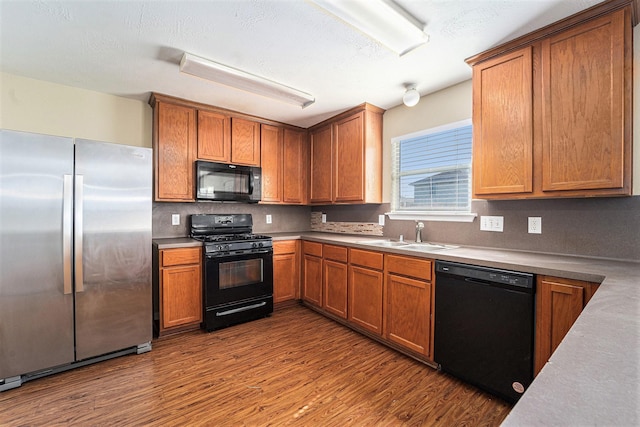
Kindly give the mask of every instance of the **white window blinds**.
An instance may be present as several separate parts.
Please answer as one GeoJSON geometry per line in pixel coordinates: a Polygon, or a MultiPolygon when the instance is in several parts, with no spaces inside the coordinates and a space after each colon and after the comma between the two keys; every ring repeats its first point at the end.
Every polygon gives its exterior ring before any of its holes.
{"type": "Polygon", "coordinates": [[[472,125],[470,120],[451,124],[392,139],[392,211],[397,212],[425,212],[429,213],[456,212],[470,212],[471,184],[472,125]]]}

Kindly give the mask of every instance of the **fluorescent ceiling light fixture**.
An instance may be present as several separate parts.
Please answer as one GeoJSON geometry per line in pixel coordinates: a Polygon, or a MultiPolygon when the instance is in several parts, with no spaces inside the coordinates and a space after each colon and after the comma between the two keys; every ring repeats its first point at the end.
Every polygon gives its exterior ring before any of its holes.
{"type": "Polygon", "coordinates": [[[299,106],[304,108],[316,102],[314,96],[290,87],[262,77],[190,54],[185,52],[180,63],[180,71],[201,78],[256,94],[299,106]]]}
{"type": "Polygon", "coordinates": [[[424,31],[425,25],[392,0],[309,0],[367,35],[401,56],[418,47],[428,42],[429,37],[424,31]]]}

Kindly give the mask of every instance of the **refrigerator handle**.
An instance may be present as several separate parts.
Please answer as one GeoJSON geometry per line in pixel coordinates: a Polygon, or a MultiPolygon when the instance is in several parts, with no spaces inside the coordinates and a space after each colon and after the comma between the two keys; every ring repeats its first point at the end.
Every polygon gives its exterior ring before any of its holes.
{"type": "Polygon", "coordinates": [[[84,292],[83,275],[83,175],[76,175],[75,180],[75,218],[74,238],[75,260],[75,276],[76,292],[84,292]]]}
{"type": "Polygon", "coordinates": [[[62,238],[63,248],[63,294],[72,294],[72,266],[73,262],[72,257],[72,233],[73,227],[72,223],[73,207],[73,176],[65,174],[63,177],[63,226],[62,230],[63,234],[62,238]]]}

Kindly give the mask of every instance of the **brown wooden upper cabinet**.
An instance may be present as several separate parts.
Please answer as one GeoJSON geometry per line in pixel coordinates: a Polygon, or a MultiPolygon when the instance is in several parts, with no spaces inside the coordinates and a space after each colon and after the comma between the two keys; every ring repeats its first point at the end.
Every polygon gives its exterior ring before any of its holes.
{"type": "Polygon", "coordinates": [[[255,166],[260,166],[260,123],[240,118],[232,117],[221,112],[202,110],[198,110],[198,159],[226,163],[255,166]]]}
{"type": "Polygon", "coordinates": [[[311,204],[350,203],[382,203],[382,117],[384,110],[366,103],[310,128],[310,171],[309,200],[311,204]]]}
{"type": "Polygon", "coordinates": [[[154,169],[154,197],[156,201],[194,201],[194,195],[193,174],[194,176],[193,164],[196,154],[196,110],[190,107],[161,102],[152,96],[150,103],[154,110],[153,135],[154,169]]]}
{"type": "Polygon", "coordinates": [[[226,163],[230,163],[231,159],[231,119],[228,115],[217,112],[198,110],[198,130],[197,159],[226,163]]]}
{"type": "Polygon", "coordinates": [[[306,204],[306,198],[308,151],[305,132],[277,126],[262,124],[261,135],[262,196],[261,203],[280,204],[306,204]]]}
{"type": "Polygon", "coordinates": [[[231,120],[231,163],[235,164],[255,166],[260,166],[260,123],[244,119],[234,117],[231,120]]]}
{"type": "Polygon", "coordinates": [[[155,201],[194,201],[194,160],[200,160],[262,167],[262,203],[281,204],[382,203],[382,109],[365,103],[315,126],[310,131],[265,119],[256,118],[216,107],[154,93],[149,102],[154,110],[153,134],[155,190],[155,201]]]}
{"type": "Polygon", "coordinates": [[[615,195],[631,195],[632,14],[631,0],[605,2],[537,31],[468,59],[473,68],[473,197],[491,199],[610,196],[615,195]]]}

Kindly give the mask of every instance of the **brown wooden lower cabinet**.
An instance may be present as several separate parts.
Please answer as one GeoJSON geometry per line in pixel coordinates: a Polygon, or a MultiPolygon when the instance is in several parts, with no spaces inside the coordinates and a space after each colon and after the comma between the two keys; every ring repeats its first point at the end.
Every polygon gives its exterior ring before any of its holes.
{"type": "Polygon", "coordinates": [[[382,268],[383,270],[383,257],[381,253],[356,249],[350,249],[350,255],[348,288],[349,322],[380,336],[383,336],[383,298],[384,286],[382,268]]]}
{"type": "Polygon", "coordinates": [[[202,303],[201,254],[201,247],[187,248],[164,249],[159,251],[159,263],[160,267],[159,282],[159,323],[158,334],[162,335],[180,330],[198,328],[202,320],[203,307],[202,303]]]}
{"type": "Polygon", "coordinates": [[[383,272],[355,266],[349,266],[349,321],[354,324],[381,336],[383,335],[383,272]]]}
{"type": "Polygon", "coordinates": [[[323,245],[323,306],[324,310],[346,320],[347,316],[347,248],[333,245],[323,245]]]}
{"type": "Polygon", "coordinates": [[[291,240],[287,241],[273,241],[273,298],[274,304],[296,300],[300,298],[299,282],[300,284],[299,269],[298,240],[291,240]]]}
{"type": "Polygon", "coordinates": [[[322,243],[303,241],[302,246],[303,259],[302,260],[302,267],[303,271],[302,278],[302,298],[304,301],[321,308],[323,304],[322,277],[323,270],[322,249],[322,243]]]}
{"type": "MultiPolygon", "coordinates": [[[[405,349],[407,353],[423,360],[433,362],[433,349],[435,289],[435,262],[429,259],[385,253],[303,241],[302,300],[337,320],[345,319],[345,324],[400,350],[405,349]]],[[[534,375],[539,372],[566,334],[598,287],[597,283],[537,275],[536,314],[534,363],[534,375]]]]}
{"type": "Polygon", "coordinates": [[[536,327],[534,365],[534,376],[540,371],[567,333],[597,289],[597,283],[545,276],[537,276],[536,303],[536,327]]]}
{"type": "Polygon", "coordinates": [[[393,255],[385,255],[386,323],[386,338],[412,351],[430,358],[432,357],[432,309],[433,289],[431,280],[433,275],[433,262],[426,259],[393,255]]]}

